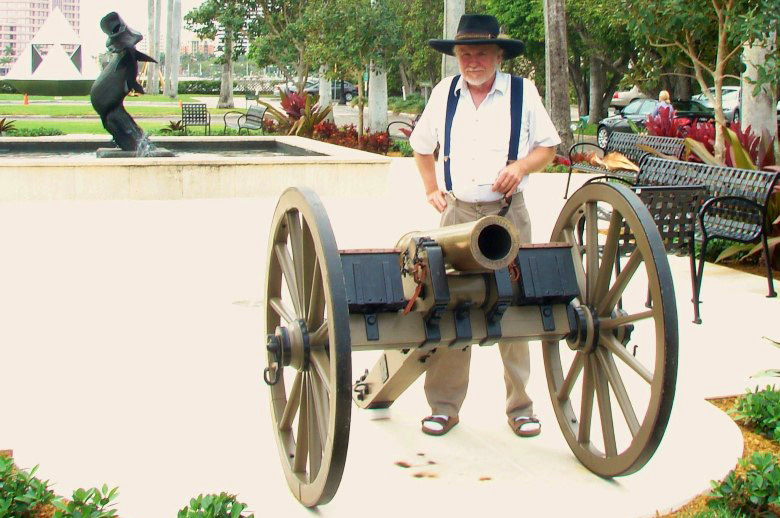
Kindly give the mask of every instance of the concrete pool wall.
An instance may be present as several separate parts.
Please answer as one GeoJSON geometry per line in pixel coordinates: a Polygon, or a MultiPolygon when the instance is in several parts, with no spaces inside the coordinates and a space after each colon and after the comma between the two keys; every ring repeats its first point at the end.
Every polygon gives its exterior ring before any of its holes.
{"type": "MultiPolygon", "coordinates": [[[[86,157],[8,158],[0,160],[0,201],[55,200],[114,200],[131,199],[150,200],[276,196],[289,186],[309,186],[322,195],[336,194],[347,195],[369,192],[381,193],[387,190],[390,159],[384,156],[325,143],[301,137],[243,137],[239,140],[249,145],[272,141],[281,148],[290,146],[313,154],[308,156],[183,157],[114,159],[86,157]]],[[[63,144],[71,142],[74,146],[92,142],[98,147],[111,147],[109,137],[65,137],[37,138],[0,138],[0,148],[33,144],[44,152],[48,147],[61,149],[63,144]]],[[[236,137],[157,137],[152,140],[159,147],[165,147],[167,142],[202,142],[209,145],[236,141],[236,137]]]]}

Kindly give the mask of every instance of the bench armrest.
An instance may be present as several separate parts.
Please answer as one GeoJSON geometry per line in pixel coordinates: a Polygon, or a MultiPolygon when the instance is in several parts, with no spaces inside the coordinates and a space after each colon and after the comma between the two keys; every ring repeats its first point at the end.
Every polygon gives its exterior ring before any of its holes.
{"type": "Polygon", "coordinates": [[[394,125],[403,125],[408,127],[409,129],[414,130],[415,125],[412,123],[406,121],[402,121],[398,120],[399,121],[393,121],[388,124],[386,128],[386,132],[389,136],[390,132],[390,128],[394,125]]]}
{"type": "Polygon", "coordinates": [[[752,200],[739,196],[724,195],[710,198],[704,202],[699,212],[698,217],[700,227],[706,238],[707,233],[704,218],[711,213],[721,208],[720,205],[726,203],[741,205],[740,209],[745,210],[745,216],[751,218],[755,218],[754,224],[760,223],[760,230],[753,235],[751,241],[757,238],[763,233],[768,236],[766,225],[766,211],[764,207],[752,200]]]}
{"type": "Polygon", "coordinates": [[[583,142],[579,143],[576,143],[570,147],[568,153],[568,157],[570,161],[573,154],[579,152],[581,152],[580,148],[590,147],[595,149],[593,150],[599,150],[602,152],[602,156],[607,153],[605,149],[595,144],[588,142],[583,142]]]}
{"type": "Polygon", "coordinates": [[[606,175],[602,175],[594,177],[590,179],[585,182],[586,184],[603,181],[616,181],[624,184],[630,187],[635,187],[637,186],[626,178],[607,174],[606,175]]]}

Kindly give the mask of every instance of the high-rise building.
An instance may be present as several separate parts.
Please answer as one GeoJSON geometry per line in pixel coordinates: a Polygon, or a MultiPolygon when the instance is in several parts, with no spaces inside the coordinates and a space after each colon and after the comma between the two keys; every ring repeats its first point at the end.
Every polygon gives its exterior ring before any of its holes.
{"type": "MultiPolygon", "coordinates": [[[[56,7],[60,9],[65,17],[78,35],[80,31],[80,0],[0,0],[0,75],[5,75],[17,58],[24,50],[47,19],[52,10],[56,7]]],[[[66,51],[71,52],[75,46],[63,45],[66,51]]]]}

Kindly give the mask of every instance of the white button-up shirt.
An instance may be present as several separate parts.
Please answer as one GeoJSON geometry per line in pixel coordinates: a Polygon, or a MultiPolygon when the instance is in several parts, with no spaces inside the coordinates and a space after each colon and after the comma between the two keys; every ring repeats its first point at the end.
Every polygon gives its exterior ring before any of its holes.
{"type": "MultiPolygon", "coordinates": [[[[452,192],[456,198],[469,202],[483,202],[499,200],[502,194],[491,190],[500,170],[507,164],[511,123],[510,99],[511,95],[511,75],[498,71],[492,88],[478,108],[474,104],[467,85],[461,76],[456,87],[460,96],[452,126],[449,158],[452,183],[452,192]]],[[[447,98],[453,77],[449,77],[442,80],[433,90],[423,113],[409,139],[411,147],[419,154],[432,154],[437,144],[441,144],[439,162],[436,167],[437,181],[440,187],[445,185],[442,161],[447,98]]],[[[537,147],[553,147],[559,145],[561,141],[553,124],[542,103],[535,85],[527,79],[523,79],[523,107],[518,159],[525,157],[529,152],[537,147]]],[[[518,187],[517,192],[524,190],[528,180],[527,175],[518,187]]]]}

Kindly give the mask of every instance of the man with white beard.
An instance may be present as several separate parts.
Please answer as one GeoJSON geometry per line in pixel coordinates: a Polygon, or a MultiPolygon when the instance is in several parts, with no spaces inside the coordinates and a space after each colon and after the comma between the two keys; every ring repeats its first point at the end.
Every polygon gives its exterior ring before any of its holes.
{"type": "MultiPolygon", "coordinates": [[[[531,226],[523,195],[530,172],[543,170],[554,158],[555,148],[561,141],[532,81],[500,72],[500,61],[518,56],[524,49],[523,42],[500,35],[498,21],[490,15],[462,15],[455,40],[431,40],[427,43],[437,51],[456,57],[461,74],[445,78],[433,89],[427,105],[410,138],[410,142],[428,201],[441,215],[440,226],[446,226],[473,221],[487,215],[499,214],[510,220],[518,230],[521,243],[531,242],[531,226]],[[442,159],[438,168],[433,154],[438,144],[442,159]]],[[[459,411],[467,393],[471,346],[464,348],[441,348],[429,357],[425,383],[426,395],[432,414],[422,420],[422,432],[431,435],[444,435],[459,422],[459,411]]],[[[499,349],[503,360],[506,389],[506,411],[510,428],[519,437],[533,437],[541,432],[540,422],[533,414],[533,402],[526,392],[530,371],[528,341],[499,341],[499,349]]]]}

